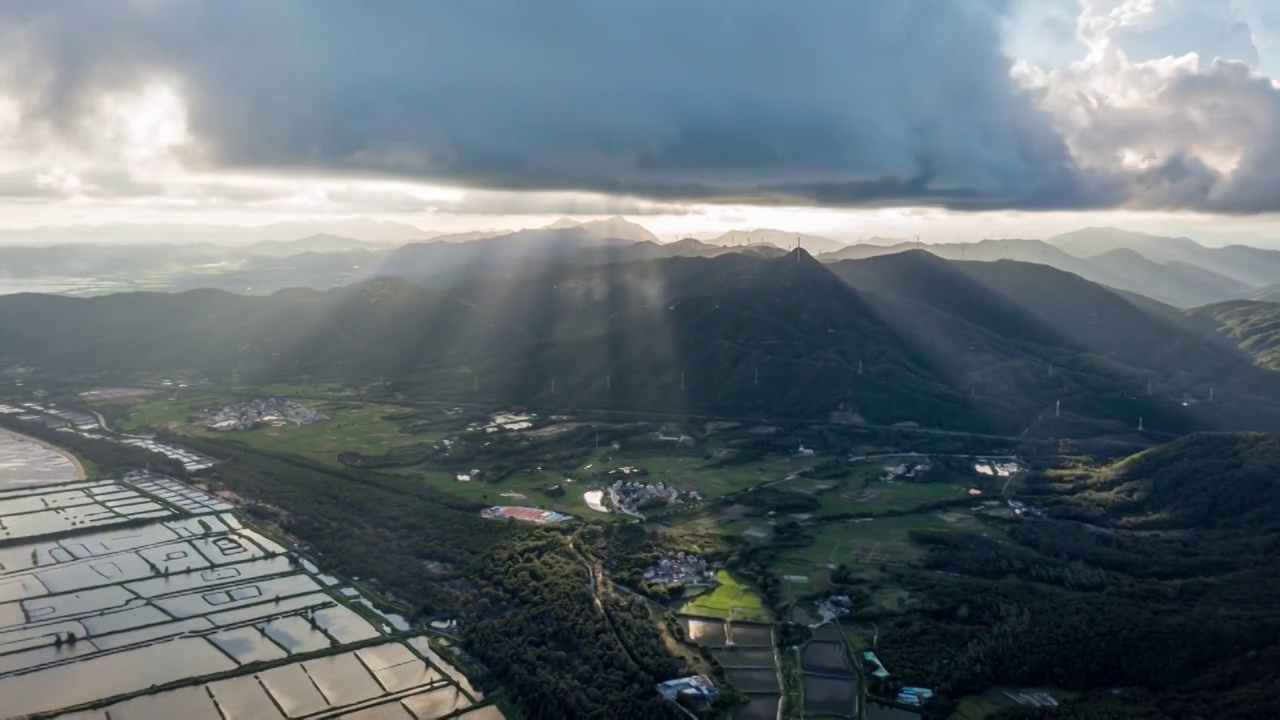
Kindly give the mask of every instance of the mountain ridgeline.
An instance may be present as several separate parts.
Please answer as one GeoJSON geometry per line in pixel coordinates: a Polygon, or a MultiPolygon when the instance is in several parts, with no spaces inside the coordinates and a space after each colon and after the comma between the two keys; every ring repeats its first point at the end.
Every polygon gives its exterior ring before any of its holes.
{"type": "MultiPolygon", "coordinates": [[[[920,251],[824,265],[801,249],[784,255],[726,252],[710,257],[601,256],[588,263],[576,252],[526,255],[517,267],[502,253],[469,262],[425,285],[387,276],[325,291],[294,289],[253,297],[204,289],[176,294],[130,293],[87,299],[34,295],[0,296],[0,356],[9,361],[67,372],[129,375],[180,369],[257,381],[332,380],[386,384],[410,397],[476,399],[527,405],[747,417],[816,418],[841,409],[845,420],[1034,436],[1126,433],[1142,421],[1149,430],[1178,433],[1199,429],[1279,427],[1280,375],[1255,365],[1247,351],[1174,308],[1134,298],[1053,268],[1017,262],[950,262],[920,251]]],[[[645,247],[602,242],[604,250],[645,247]]]]}

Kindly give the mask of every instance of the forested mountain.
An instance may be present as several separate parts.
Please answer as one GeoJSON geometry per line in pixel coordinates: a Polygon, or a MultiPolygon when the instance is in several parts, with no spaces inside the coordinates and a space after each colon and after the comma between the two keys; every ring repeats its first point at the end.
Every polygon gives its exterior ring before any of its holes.
{"type": "Polygon", "coordinates": [[[1280,303],[1241,300],[1204,306],[1189,311],[1189,315],[1212,322],[1217,331],[1255,359],[1258,365],[1280,371],[1280,303]]]}
{"type": "Polygon", "coordinates": [[[1272,433],[1200,434],[1188,436],[1129,458],[1104,473],[1097,484],[1089,488],[1104,504],[1109,517],[1118,525],[1132,528],[1171,529],[1241,533],[1248,531],[1280,532],[1280,435],[1272,433]]]}
{"type": "Polygon", "coordinates": [[[1193,266],[1236,281],[1248,287],[1256,287],[1276,283],[1280,275],[1280,251],[1239,245],[1216,248],[1206,247],[1186,237],[1166,237],[1108,227],[1104,228],[1088,228],[1048,238],[1046,242],[1077,257],[1085,258],[1120,249],[1133,251],[1158,264],[1180,263],[1193,266]]]}
{"type": "Polygon", "coordinates": [[[403,246],[395,250],[378,265],[369,269],[368,275],[389,276],[434,282],[460,271],[504,272],[529,274],[565,266],[586,266],[673,257],[713,257],[732,252],[738,252],[765,257],[776,257],[785,254],[785,250],[766,242],[740,247],[688,238],[664,244],[642,227],[617,218],[608,220],[582,224],[562,220],[543,228],[496,234],[464,242],[458,242],[445,238],[403,246]]]}
{"type": "Polygon", "coordinates": [[[1280,302],[1280,283],[1275,283],[1250,290],[1247,294],[1247,299],[1269,302],[1280,302]]]}
{"type": "Polygon", "coordinates": [[[1047,266],[1014,262],[945,262],[925,253],[911,252],[860,261],[847,261],[831,265],[834,272],[852,285],[879,295],[919,303],[986,329],[1006,339],[1097,356],[1131,368],[1153,372],[1169,382],[1192,385],[1209,383],[1236,384],[1253,393],[1273,392],[1280,377],[1254,371],[1244,354],[1207,339],[1172,306],[1156,313],[1154,301],[1136,302],[1120,293],[1047,266]]]}
{"type": "Polygon", "coordinates": [[[1104,267],[1110,272],[1125,278],[1121,287],[1165,303],[1181,307],[1201,305],[1235,297],[1248,290],[1248,286],[1238,281],[1186,263],[1171,261],[1164,264],[1157,263],[1129,248],[1119,248],[1085,258],[1092,266],[1104,267]]]}
{"type": "MultiPolygon", "coordinates": [[[[1026,239],[986,240],[975,243],[921,244],[920,249],[949,260],[990,262],[1009,260],[1046,265],[1111,288],[1138,293],[1178,307],[1187,307],[1239,297],[1253,285],[1233,276],[1221,274],[1201,265],[1174,259],[1154,261],[1134,249],[1124,246],[1096,245],[1108,248],[1095,254],[1074,255],[1048,242],[1026,239]]],[[[857,244],[822,256],[825,262],[861,259],[904,252],[917,248],[913,242],[885,246],[857,244]]],[[[1209,254],[1221,251],[1200,248],[1209,254]]],[[[1222,253],[1232,254],[1232,249],[1221,249],[1222,253]]],[[[1089,244],[1082,247],[1093,249],[1095,245],[1089,244]]],[[[1251,277],[1258,273],[1249,271],[1251,277]]]]}
{"type": "Polygon", "coordinates": [[[1276,600],[1280,568],[1275,551],[1280,544],[1280,438],[1273,434],[1196,434],[1168,443],[1081,479],[1041,474],[1028,479],[1023,496],[1044,509],[1045,519],[1004,525],[1007,540],[939,532],[916,532],[912,538],[931,547],[926,565],[954,576],[914,579],[912,589],[922,599],[920,609],[881,627],[880,656],[913,681],[930,683],[956,695],[1000,684],[1056,687],[1086,693],[1058,709],[1062,717],[1273,717],[1280,711],[1273,685],[1280,668],[1280,614],[1276,600]],[[882,642],[903,632],[908,639],[882,642]]]}
{"type": "Polygon", "coordinates": [[[1148,427],[1169,431],[1273,426],[1279,375],[1256,368],[1243,352],[1201,331],[1172,307],[1163,315],[1143,308],[1121,295],[1050,267],[1012,262],[956,263],[915,252],[824,266],[802,251],[771,259],[736,253],[582,264],[580,258],[544,257],[516,269],[504,260],[470,268],[426,287],[395,278],[381,278],[327,291],[289,290],[261,298],[210,291],[122,294],[93,299],[24,295],[0,297],[0,351],[8,360],[67,371],[127,373],[185,368],[216,376],[286,380],[307,377],[357,382],[390,381],[406,393],[493,398],[504,402],[734,415],[815,417],[843,407],[878,425],[910,421],[926,426],[1023,433],[1060,400],[1068,417],[1094,424],[1043,428],[1048,433],[1121,431],[1145,417],[1148,427]],[[1195,407],[1183,398],[1205,396],[1212,385],[1225,405],[1195,407]]]}

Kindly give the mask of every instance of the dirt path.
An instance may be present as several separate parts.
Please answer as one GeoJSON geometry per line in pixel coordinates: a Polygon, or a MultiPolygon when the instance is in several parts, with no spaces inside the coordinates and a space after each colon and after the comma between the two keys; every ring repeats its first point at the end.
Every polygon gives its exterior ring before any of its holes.
{"type": "Polygon", "coordinates": [[[86,478],[87,474],[81,461],[72,453],[64,448],[55,445],[46,441],[9,430],[0,428],[0,436],[7,437],[19,442],[26,442],[41,446],[58,454],[69,461],[75,470],[75,477],[68,480],[81,480],[86,478]]]}
{"type": "Polygon", "coordinates": [[[598,566],[571,541],[570,546],[573,552],[582,562],[588,572],[592,597],[596,608],[600,611],[615,639],[628,657],[637,668],[644,668],[631,649],[620,635],[600,596],[603,582],[598,566]]]}

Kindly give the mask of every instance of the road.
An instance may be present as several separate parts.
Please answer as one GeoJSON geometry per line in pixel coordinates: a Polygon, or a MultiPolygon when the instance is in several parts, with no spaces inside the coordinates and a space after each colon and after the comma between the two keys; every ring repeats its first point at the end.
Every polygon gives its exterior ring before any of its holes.
{"type": "Polygon", "coordinates": [[[571,540],[570,547],[574,553],[582,562],[588,573],[592,598],[596,608],[600,611],[617,642],[632,662],[638,669],[643,667],[619,633],[610,616],[606,610],[600,596],[602,582],[599,571],[599,567],[588,558],[577,546],[575,542],[571,540]]]}

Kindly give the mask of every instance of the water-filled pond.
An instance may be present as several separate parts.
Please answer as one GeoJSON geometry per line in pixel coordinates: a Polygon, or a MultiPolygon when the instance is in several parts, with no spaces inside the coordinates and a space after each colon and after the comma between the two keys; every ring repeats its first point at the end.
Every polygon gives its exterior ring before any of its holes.
{"type": "Polygon", "coordinates": [[[802,669],[806,671],[829,675],[851,675],[851,671],[846,661],[844,644],[839,642],[825,641],[815,641],[809,643],[804,649],[802,655],[802,669]]]}
{"type": "Polygon", "coordinates": [[[822,676],[804,675],[803,679],[804,695],[804,713],[825,714],[852,715],[854,709],[856,685],[852,679],[833,678],[822,676]]]}
{"type": "Polygon", "coordinates": [[[329,647],[330,643],[327,637],[319,630],[313,627],[300,616],[290,616],[270,621],[264,625],[263,629],[270,638],[285,649],[294,654],[311,652],[329,647]]]}
{"type": "Polygon", "coordinates": [[[690,641],[709,647],[719,647],[725,645],[727,636],[724,621],[687,617],[681,617],[680,622],[686,635],[690,641]]]}
{"type": "Polygon", "coordinates": [[[304,665],[311,679],[333,706],[347,705],[377,697],[385,693],[383,689],[352,652],[305,661],[304,665]]]}
{"type": "Polygon", "coordinates": [[[770,625],[740,622],[731,622],[729,638],[736,646],[762,646],[767,647],[772,645],[772,630],[770,625]]]}
{"type": "Polygon", "coordinates": [[[735,715],[735,720],[777,720],[780,701],[780,695],[751,695],[747,704],[739,708],[735,715]]]}
{"type": "Polygon", "coordinates": [[[750,669],[732,668],[726,670],[726,676],[731,684],[743,692],[750,693],[779,691],[778,675],[774,669],[750,669]]]}
{"type": "Polygon", "coordinates": [[[253,662],[282,659],[287,656],[287,652],[254,626],[222,630],[209,636],[210,640],[236,659],[241,665],[253,662]]]}
{"type": "Polygon", "coordinates": [[[326,700],[307,676],[299,663],[270,669],[259,674],[261,682],[279,705],[290,718],[315,713],[328,707],[326,700]]]}
{"type": "Polygon", "coordinates": [[[88,701],[143,689],[153,685],[230,670],[236,667],[234,663],[203,638],[183,638],[108,655],[82,659],[78,662],[54,666],[31,673],[0,678],[0,716],[9,717],[78,704],[88,701]]]}

